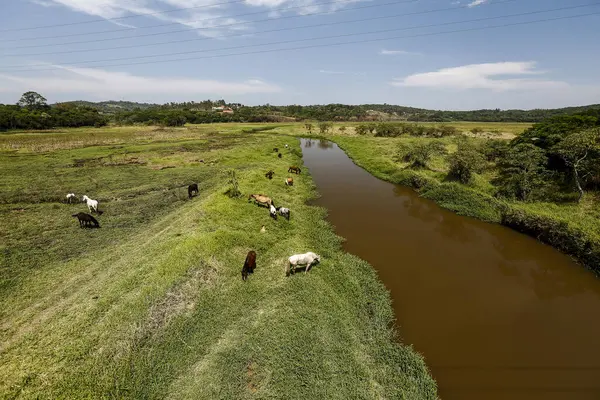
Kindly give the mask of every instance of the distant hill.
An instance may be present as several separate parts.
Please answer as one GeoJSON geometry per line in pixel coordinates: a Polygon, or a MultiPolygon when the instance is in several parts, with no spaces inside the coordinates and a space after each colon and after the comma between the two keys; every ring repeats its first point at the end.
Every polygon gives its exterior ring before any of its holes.
{"type": "Polygon", "coordinates": [[[145,110],[181,110],[197,112],[210,112],[213,106],[226,105],[237,111],[243,111],[244,116],[278,116],[283,119],[304,120],[370,121],[411,121],[434,122],[469,121],[480,122],[539,122],[547,118],[558,115],[580,113],[595,110],[600,110],[600,104],[552,109],[511,110],[491,109],[486,109],[466,111],[441,111],[387,104],[346,105],[342,104],[312,105],[304,106],[296,105],[276,106],[272,105],[246,106],[236,103],[227,103],[223,100],[215,101],[206,100],[199,102],[171,103],[163,104],[141,103],[125,101],[109,101],[97,102],[79,101],[65,102],[70,104],[95,108],[102,114],[110,115],[145,110]]]}

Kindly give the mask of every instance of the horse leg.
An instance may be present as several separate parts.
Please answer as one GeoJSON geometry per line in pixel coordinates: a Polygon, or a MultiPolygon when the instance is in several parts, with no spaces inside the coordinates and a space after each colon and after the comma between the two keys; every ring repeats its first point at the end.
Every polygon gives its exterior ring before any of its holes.
{"type": "Polygon", "coordinates": [[[286,271],[286,277],[289,276],[290,276],[292,265],[293,264],[289,263],[286,266],[285,273],[286,271]]]}

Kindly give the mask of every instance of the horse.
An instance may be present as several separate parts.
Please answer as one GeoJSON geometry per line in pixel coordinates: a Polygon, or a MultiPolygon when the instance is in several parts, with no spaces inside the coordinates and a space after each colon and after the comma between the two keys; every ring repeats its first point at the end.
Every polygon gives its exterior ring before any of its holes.
{"type": "Polygon", "coordinates": [[[288,144],[285,144],[285,148],[287,149],[289,147],[288,144]]]}
{"type": "Polygon", "coordinates": [[[270,216],[275,220],[277,220],[277,209],[272,205],[270,205],[270,216]]]}
{"type": "Polygon", "coordinates": [[[288,258],[288,263],[285,270],[286,272],[286,276],[290,276],[290,272],[295,273],[295,268],[299,265],[306,265],[305,270],[305,275],[311,267],[311,265],[315,264],[320,263],[320,256],[312,252],[308,252],[304,254],[297,254],[292,256],[288,258]]]}
{"type": "Polygon", "coordinates": [[[289,209],[284,207],[280,207],[276,208],[276,210],[277,212],[289,221],[290,217],[290,213],[291,213],[289,209]]]}
{"type": "Polygon", "coordinates": [[[282,154],[280,152],[278,155],[279,158],[282,158],[282,154]]]}
{"type": "Polygon", "coordinates": [[[82,197],[82,201],[86,202],[87,205],[90,212],[97,212],[100,216],[103,212],[98,210],[98,202],[99,201],[90,199],[87,195],[85,195],[82,197]]]}
{"type": "Polygon", "coordinates": [[[80,213],[74,214],[71,216],[78,218],[80,226],[80,228],[87,227],[91,226],[96,228],[100,228],[100,226],[97,220],[92,216],[88,214],[81,212],[80,213]]]}
{"type": "Polygon", "coordinates": [[[294,166],[290,166],[288,170],[288,172],[293,172],[297,174],[300,174],[301,173],[301,169],[298,167],[294,166]]]}
{"type": "Polygon", "coordinates": [[[70,204],[76,199],[76,195],[73,193],[68,193],[66,196],[66,201],[69,205],[70,204]]]}
{"type": "Polygon", "coordinates": [[[251,194],[247,197],[249,202],[253,198],[257,204],[262,205],[270,206],[274,204],[273,200],[267,196],[262,194],[251,194]]]}
{"type": "Polygon", "coordinates": [[[275,172],[271,170],[265,174],[265,178],[266,177],[271,180],[273,176],[275,173],[275,172]]]}
{"type": "Polygon", "coordinates": [[[286,186],[292,186],[293,184],[293,178],[289,177],[291,178],[287,178],[284,182],[286,186]]]}
{"type": "Polygon", "coordinates": [[[189,198],[193,198],[192,197],[194,193],[197,194],[199,193],[198,186],[197,184],[193,184],[188,186],[188,194],[189,198]]]}
{"type": "Polygon", "coordinates": [[[256,252],[254,251],[249,251],[246,258],[241,273],[242,271],[242,281],[246,281],[247,278],[249,273],[253,273],[253,272],[256,267],[256,252]]]}
{"type": "Polygon", "coordinates": [[[279,149],[278,148],[274,148],[273,151],[277,153],[279,152],[279,149]]]}

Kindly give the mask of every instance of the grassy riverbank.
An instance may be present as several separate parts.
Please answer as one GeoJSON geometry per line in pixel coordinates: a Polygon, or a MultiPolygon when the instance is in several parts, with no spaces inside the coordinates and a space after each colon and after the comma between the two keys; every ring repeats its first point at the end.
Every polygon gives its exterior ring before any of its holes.
{"type": "Polygon", "coordinates": [[[301,164],[299,142],[291,137],[242,132],[247,126],[231,125],[169,129],[141,128],[81,129],[61,132],[0,135],[1,192],[0,197],[1,274],[0,281],[0,398],[218,398],[353,399],[376,398],[435,399],[436,386],[419,355],[395,341],[389,295],[368,263],[344,253],[330,226],[324,220],[325,210],[304,204],[316,194],[310,176],[303,171],[291,188],[282,184],[288,164],[301,164]],[[235,169],[242,193],[264,192],[292,210],[291,221],[270,219],[267,210],[248,203],[245,197],[233,200],[226,196],[228,169],[235,169]],[[82,230],[71,214],[87,210],[84,204],[68,205],[61,202],[68,191],[100,200],[100,229],[82,230]],[[324,260],[307,275],[284,276],[284,265],[289,254],[316,251],[324,260]],[[246,283],[241,280],[240,271],[247,251],[257,251],[257,269],[246,283]],[[186,186],[194,181],[199,183],[200,196],[188,200],[186,186]],[[291,147],[279,160],[271,149],[287,144],[291,147]],[[263,176],[270,168],[277,172],[272,182],[263,176]]]}
{"type": "MultiPolygon", "coordinates": [[[[502,200],[494,196],[494,188],[491,183],[497,172],[492,166],[480,174],[476,174],[472,182],[468,184],[448,180],[448,164],[445,158],[441,156],[433,157],[428,168],[411,168],[410,164],[398,158],[398,147],[401,143],[408,148],[417,144],[435,141],[441,142],[450,154],[457,150],[456,139],[452,137],[438,139],[416,138],[411,137],[385,138],[342,134],[338,131],[326,137],[341,146],[357,165],[361,166],[380,179],[412,187],[421,195],[458,214],[477,218],[489,222],[500,223],[537,238],[572,256],[597,273],[600,273],[600,197],[598,193],[588,192],[580,203],[574,201],[554,202],[525,202],[502,200]]],[[[469,138],[475,145],[482,144],[487,138],[469,138]]]]}

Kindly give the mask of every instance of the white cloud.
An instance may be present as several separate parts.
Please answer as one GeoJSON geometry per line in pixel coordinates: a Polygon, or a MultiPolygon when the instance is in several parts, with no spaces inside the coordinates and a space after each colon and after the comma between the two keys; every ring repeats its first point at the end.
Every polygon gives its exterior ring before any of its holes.
{"type": "MultiPolygon", "coordinates": [[[[210,37],[214,37],[228,30],[244,30],[249,28],[238,24],[245,21],[232,17],[226,4],[221,0],[29,0],[30,2],[44,6],[59,5],[74,11],[106,19],[117,25],[130,27],[135,24],[134,19],[114,19],[135,14],[151,14],[144,17],[180,24],[184,26],[196,29],[199,35],[210,37]],[[174,9],[183,9],[175,13],[156,13],[174,9]]],[[[322,0],[245,0],[243,4],[253,8],[257,7],[270,9],[269,17],[279,16],[285,12],[303,15],[326,11],[334,11],[345,7],[350,4],[367,0],[343,0],[339,3],[322,5],[322,0]],[[279,12],[271,11],[276,8],[285,8],[279,12]],[[287,12],[287,8],[294,8],[287,12]]]]}
{"type": "Polygon", "coordinates": [[[395,79],[391,84],[395,86],[461,89],[488,89],[496,91],[519,90],[554,88],[564,88],[569,86],[566,82],[524,78],[509,78],[505,76],[523,76],[543,74],[544,71],[535,70],[535,62],[501,62],[495,63],[473,64],[459,67],[447,68],[432,72],[414,74],[402,79],[395,79]]]}
{"type": "Polygon", "coordinates": [[[475,0],[473,1],[466,6],[470,7],[475,7],[484,4],[488,2],[488,0],[475,0]]]}
{"type": "Polygon", "coordinates": [[[150,77],[138,76],[123,72],[115,72],[106,70],[53,65],[59,71],[46,76],[20,76],[0,74],[0,91],[18,93],[28,90],[35,90],[50,96],[60,94],[81,94],[96,98],[105,98],[128,97],[144,95],[174,95],[178,96],[195,95],[201,96],[210,95],[235,95],[265,93],[276,93],[282,91],[279,86],[256,79],[236,82],[178,77],[150,77]]]}
{"type": "MultiPolygon", "coordinates": [[[[132,23],[133,19],[115,20],[113,19],[135,14],[153,14],[145,17],[180,24],[187,27],[198,29],[197,33],[203,36],[212,37],[217,36],[222,30],[234,30],[247,29],[247,27],[240,26],[224,27],[223,25],[235,24],[243,21],[227,17],[220,0],[138,0],[134,1],[124,0],[43,0],[45,6],[52,5],[61,5],[74,11],[106,19],[112,23],[122,26],[133,27],[128,23],[132,23]],[[175,9],[188,8],[177,13],[157,13],[157,12],[175,9]]],[[[41,0],[29,0],[37,4],[41,0]]]]}
{"type": "Polygon", "coordinates": [[[416,55],[420,55],[420,53],[411,52],[402,50],[391,50],[383,49],[378,53],[381,55],[411,55],[409,54],[416,55]]]}

